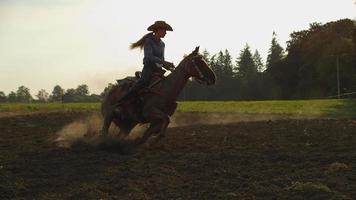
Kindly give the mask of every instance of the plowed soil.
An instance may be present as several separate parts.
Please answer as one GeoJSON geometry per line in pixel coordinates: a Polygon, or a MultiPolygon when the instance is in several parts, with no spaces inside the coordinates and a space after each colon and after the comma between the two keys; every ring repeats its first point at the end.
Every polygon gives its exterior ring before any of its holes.
{"type": "Polygon", "coordinates": [[[61,147],[56,144],[57,133],[66,125],[89,114],[87,113],[71,113],[44,113],[28,115],[19,115],[0,118],[0,199],[356,199],[356,122],[349,119],[296,119],[270,116],[265,118],[251,116],[246,120],[241,116],[224,121],[224,116],[217,117],[204,124],[205,118],[203,114],[181,114],[175,125],[169,128],[166,137],[158,143],[150,146],[144,145],[127,153],[101,148],[83,143],[66,148],[61,147]]]}

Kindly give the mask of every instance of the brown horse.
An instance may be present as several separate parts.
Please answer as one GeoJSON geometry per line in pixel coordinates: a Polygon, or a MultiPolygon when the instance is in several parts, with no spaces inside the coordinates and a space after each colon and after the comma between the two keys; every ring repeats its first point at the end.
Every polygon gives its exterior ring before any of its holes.
{"type": "MultiPolygon", "coordinates": [[[[144,132],[143,136],[136,139],[134,143],[138,145],[143,143],[153,134],[157,134],[156,141],[160,140],[165,134],[166,129],[170,121],[169,118],[174,112],[176,108],[176,101],[180,93],[185,86],[189,78],[193,77],[201,83],[204,82],[208,85],[211,85],[215,83],[216,77],[214,73],[210,68],[199,52],[199,47],[196,47],[194,51],[182,60],[172,73],[165,77],[157,84],[142,94],[143,102],[142,110],[137,111],[137,104],[126,104],[123,110],[122,116],[113,118],[114,124],[120,128],[120,134],[124,134],[127,135],[138,123],[149,123],[149,128],[144,132]]],[[[123,94],[123,91],[127,89],[121,86],[115,85],[109,92],[102,102],[102,113],[104,117],[113,110],[113,106],[123,94]]],[[[110,124],[103,128],[109,128],[110,124]]]]}

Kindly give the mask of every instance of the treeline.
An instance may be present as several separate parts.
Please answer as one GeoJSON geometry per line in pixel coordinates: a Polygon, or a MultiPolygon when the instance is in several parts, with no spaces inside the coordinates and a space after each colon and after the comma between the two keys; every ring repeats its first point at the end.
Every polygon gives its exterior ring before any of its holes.
{"type": "MultiPolygon", "coordinates": [[[[316,23],[311,23],[309,29],[291,33],[286,49],[282,48],[278,42],[276,34],[272,35],[271,45],[265,63],[264,63],[258,50],[252,50],[248,44],[238,53],[237,57],[234,61],[228,49],[212,55],[206,49],[202,54],[217,75],[217,82],[214,86],[204,87],[194,81],[189,81],[181,95],[179,100],[250,100],[283,99],[326,98],[338,97],[338,94],[345,94],[342,98],[351,97],[356,97],[356,22],[349,18],[324,24],[316,23]]],[[[28,88],[21,85],[16,92],[10,92],[7,96],[0,90],[0,102],[29,102],[33,101],[44,102],[52,101],[75,102],[91,102],[100,101],[113,84],[109,83],[100,95],[93,94],[89,95],[89,87],[84,84],[77,87],[65,90],[57,84],[50,94],[42,89],[36,94],[37,100],[33,99],[28,88]]]]}
{"type": "Polygon", "coordinates": [[[19,87],[16,92],[12,91],[6,96],[4,92],[0,91],[0,102],[20,102],[24,103],[35,102],[97,102],[101,101],[102,97],[104,96],[104,92],[99,95],[95,94],[89,94],[89,87],[85,84],[81,84],[76,89],[72,88],[65,90],[60,86],[58,85],[55,86],[50,95],[46,90],[42,89],[36,94],[36,99],[33,98],[30,92],[30,89],[24,86],[19,87]]]}
{"type": "Polygon", "coordinates": [[[309,30],[304,30],[292,33],[285,50],[280,46],[275,33],[273,34],[267,58],[264,64],[258,50],[252,51],[248,44],[240,51],[235,62],[228,50],[218,52],[217,54],[212,55],[208,52],[204,51],[203,55],[217,75],[217,84],[213,86],[203,87],[194,81],[190,81],[180,97],[181,100],[240,100],[285,99],[322,98],[335,97],[339,94],[349,94],[342,97],[355,97],[356,89],[356,21],[347,19],[337,21],[324,24],[316,23],[310,24],[309,30]]]}

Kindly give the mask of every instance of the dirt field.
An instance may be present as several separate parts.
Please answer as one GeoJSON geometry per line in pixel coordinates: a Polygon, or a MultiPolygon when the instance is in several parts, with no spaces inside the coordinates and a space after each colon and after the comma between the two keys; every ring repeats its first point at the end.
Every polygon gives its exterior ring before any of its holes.
{"type": "Polygon", "coordinates": [[[114,148],[107,148],[83,142],[74,143],[70,148],[59,147],[55,141],[63,127],[90,114],[88,113],[71,113],[43,113],[28,115],[19,115],[0,118],[0,199],[356,199],[356,121],[341,119],[303,119],[291,116],[259,116],[213,115],[209,117],[204,114],[178,114],[167,133],[167,137],[154,146],[144,146],[124,154],[114,148]]]}

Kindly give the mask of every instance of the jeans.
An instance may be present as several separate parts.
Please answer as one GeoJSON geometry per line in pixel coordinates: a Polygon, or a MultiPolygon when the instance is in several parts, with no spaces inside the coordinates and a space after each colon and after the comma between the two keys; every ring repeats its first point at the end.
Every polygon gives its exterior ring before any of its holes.
{"type": "Polygon", "coordinates": [[[145,63],[143,69],[141,73],[141,76],[137,83],[122,97],[120,99],[118,103],[121,103],[126,100],[131,98],[132,96],[137,95],[137,92],[141,89],[148,86],[151,80],[152,74],[158,69],[155,63],[145,63]]]}

